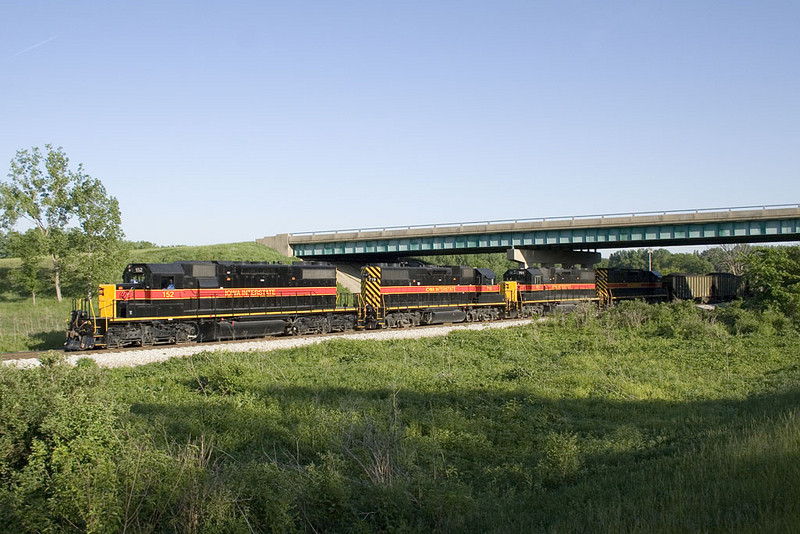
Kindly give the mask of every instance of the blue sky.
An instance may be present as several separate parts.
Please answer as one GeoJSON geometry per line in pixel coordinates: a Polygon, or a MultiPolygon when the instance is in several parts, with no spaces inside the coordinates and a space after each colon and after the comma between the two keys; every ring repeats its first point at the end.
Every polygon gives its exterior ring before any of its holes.
{"type": "Polygon", "coordinates": [[[126,237],[164,244],[205,244],[244,241],[283,232],[517,218],[793,203],[800,198],[800,2],[670,1],[659,2],[421,1],[191,2],[28,2],[19,0],[0,6],[0,156],[6,173],[17,150],[50,143],[61,148],[120,200],[126,237]]]}

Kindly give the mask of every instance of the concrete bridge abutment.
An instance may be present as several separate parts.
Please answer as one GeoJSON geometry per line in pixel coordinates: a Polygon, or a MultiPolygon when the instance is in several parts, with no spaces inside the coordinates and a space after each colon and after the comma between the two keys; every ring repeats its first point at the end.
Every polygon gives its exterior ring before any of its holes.
{"type": "Polygon", "coordinates": [[[269,236],[256,240],[257,243],[272,248],[282,255],[289,257],[294,257],[294,251],[289,242],[289,234],[277,234],[279,235],[269,236]]]}

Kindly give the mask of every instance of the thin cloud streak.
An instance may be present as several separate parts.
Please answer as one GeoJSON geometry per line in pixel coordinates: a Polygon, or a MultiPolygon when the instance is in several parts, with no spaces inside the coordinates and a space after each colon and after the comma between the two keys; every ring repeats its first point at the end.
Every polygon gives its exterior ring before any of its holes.
{"type": "Polygon", "coordinates": [[[2,59],[0,62],[1,63],[8,61],[33,50],[44,45],[58,37],[58,34],[47,39],[29,47],[23,50],[12,55],[2,59]]]}

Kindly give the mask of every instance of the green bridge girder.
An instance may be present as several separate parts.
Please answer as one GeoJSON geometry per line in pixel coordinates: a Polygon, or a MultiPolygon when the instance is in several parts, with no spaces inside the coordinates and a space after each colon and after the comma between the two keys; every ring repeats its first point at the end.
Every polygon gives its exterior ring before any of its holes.
{"type": "Polygon", "coordinates": [[[366,256],[397,256],[492,252],[504,251],[511,248],[528,248],[551,247],[573,249],[633,248],[640,247],[795,241],[800,241],[800,218],[747,220],[706,223],[679,223],[633,226],[618,226],[608,225],[593,227],[491,232],[462,232],[455,235],[440,235],[365,239],[338,239],[332,235],[332,240],[310,243],[291,243],[295,256],[305,259],[321,259],[366,256]]]}

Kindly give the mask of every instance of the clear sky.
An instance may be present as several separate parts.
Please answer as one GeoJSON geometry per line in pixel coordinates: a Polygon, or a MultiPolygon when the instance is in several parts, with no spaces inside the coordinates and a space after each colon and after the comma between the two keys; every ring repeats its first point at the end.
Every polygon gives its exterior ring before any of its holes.
{"type": "Polygon", "coordinates": [[[11,0],[0,5],[0,157],[5,175],[17,150],[52,143],[120,199],[126,238],[166,244],[204,244],[246,241],[282,232],[624,212],[800,203],[800,1],[763,1],[421,1],[79,2],[11,0]]]}

